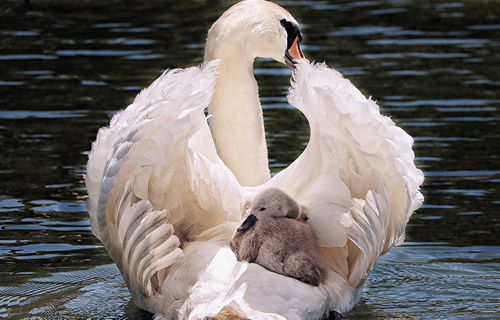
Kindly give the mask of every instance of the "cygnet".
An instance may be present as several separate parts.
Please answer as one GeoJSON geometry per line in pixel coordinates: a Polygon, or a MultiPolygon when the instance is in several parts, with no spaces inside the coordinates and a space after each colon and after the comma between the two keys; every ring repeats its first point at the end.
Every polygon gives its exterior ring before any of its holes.
{"type": "Polygon", "coordinates": [[[269,270],[283,275],[295,278],[303,282],[317,286],[325,279],[326,271],[322,261],[316,235],[307,222],[307,210],[284,192],[276,188],[270,188],[259,193],[251,203],[250,214],[237,230],[230,243],[231,248],[239,261],[245,261],[257,263],[269,270]]]}

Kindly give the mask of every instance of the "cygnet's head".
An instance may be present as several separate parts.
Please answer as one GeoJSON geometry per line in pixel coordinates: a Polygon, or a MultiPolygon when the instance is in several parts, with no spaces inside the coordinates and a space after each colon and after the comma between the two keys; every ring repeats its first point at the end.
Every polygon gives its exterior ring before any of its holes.
{"type": "Polygon", "coordinates": [[[303,38],[298,24],[291,14],[280,6],[269,1],[261,0],[246,0],[238,3],[230,8],[213,24],[208,33],[205,51],[205,61],[217,59],[247,59],[253,61],[257,57],[270,58],[294,68],[297,59],[305,59],[299,44],[303,38]]]}
{"type": "Polygon", "coordinates": [[[280,189],[274,188],[270,188],[258,193],[252,202],[251,201],[249,215],[242,225],[238,228],[238,232],[244,232],[253,226],[256,222],[256,221],[267,217],[296,219],[304,221],[308,219],[306,208],[300,205],[293,199],[280,189]]]}
{"type": "Polygon", "coordinates": [[[303,219],[307,218],[307,214],[303,210],[301,206],[293,199],[284,192],[276,188],[271,188],[263,191],[256,196],[251,205],[250,214],[254,215],[259,219],[266,217],[283,217],[295,219],[303,219]]]}

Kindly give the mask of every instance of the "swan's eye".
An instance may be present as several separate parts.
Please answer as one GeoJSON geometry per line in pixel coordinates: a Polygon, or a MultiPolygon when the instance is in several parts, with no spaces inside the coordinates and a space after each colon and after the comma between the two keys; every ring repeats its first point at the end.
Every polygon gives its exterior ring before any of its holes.
{"type": "Polygon", "coordinates": [[[295,23],[285,20],[287,19],[283,19],[279,21],[283,27],[284,27],[287,33],[287,48],[289,49],[297,37],[299,44],[302,40],[302,34],[301,34],[299,26],[295,23]]]}
{"type": "Polygon", "coordinates": [[[259,211],[261,211],[261,212],[266,210],[266,208],[264,207],[260,208],[259,211]]]}

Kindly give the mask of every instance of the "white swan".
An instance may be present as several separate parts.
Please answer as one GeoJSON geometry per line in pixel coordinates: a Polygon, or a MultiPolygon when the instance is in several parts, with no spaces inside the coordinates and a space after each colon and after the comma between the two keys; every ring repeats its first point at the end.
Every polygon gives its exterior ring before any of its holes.
{"type": "Polygon", "coordinates": [[[237,313],[243,319],[320,319],[332,310],[346,312],[358,301],[362,285],[379,256],[403,241],[405,227],[410,215],[424,201],[418,189],[424,178],[413,162],[412,138],[385,116],[380,115],[378,105],[364,96],[335,70],[303,60],[299,45],[301,37],[297,22],[287,11],[269,1],[247,0],[233,6],[214,23],[208,34],[204,65],[167,72],[139,94],[132,105],[112,118],[109,128],[100,129],[88,160],[86,181],[89,197],[87,204],[93,232],[102,242],[122,273],[136,304],[164,319],[200,319],[220,313],[237,313]],[[316,287],[270,272],[258,265],[238,262],[228,246],[231,236],[243,219],[242,205],[260,190],[277,186],[309,209],[309,222],[318,236],[324,261],[329,268],[325,283],[316,287]],[[311,129],[310,141],[302,155],[286,169],[270,179],[262,114],[252,65],[256,56],[272,58],[296,68],[288,100],[306,115],[311,129]],[[208,106],[210,129],[204,111],[208,106]]]}

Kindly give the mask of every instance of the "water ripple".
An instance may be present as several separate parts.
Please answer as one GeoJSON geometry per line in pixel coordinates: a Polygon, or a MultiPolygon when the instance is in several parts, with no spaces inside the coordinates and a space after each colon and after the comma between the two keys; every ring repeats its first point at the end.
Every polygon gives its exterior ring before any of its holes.
{"type": "Polygon", "coordinates": [[[51,60],[58,59],[58,57],[53,55],[37,54],[12,54],[8,55],[0,55],[0,60],[51,60]]]}
{"type": "Polygon", "coordinates": [[[70,118],[77,118],[86,116],[89,110],[78,110],[72,111],[68,110],[50,111],[39,111],[21,110],[13,111],[0,111],[0,119],[24,119],[32,117],[34,118],[45,119],[70,118]]]}
{"type": "Polygon", "coordinates": [[[389,101],[384,103],[385,106],[392,107],[408,107],[431,106],[447,106],[451,107],[466,106],[482,106],[500,103],[500,100],[478,99],[448,99],[444,100],[429,100],[407,101],[389,101]]]}
{"type": "Polygon", "coordinates": [[[57,50],[56,53],[57,56],[65,57],[70,56],[79,56],[112,57],[127,56],[131,56],[148,54],[152,51],[146,50],[89,50],[84,50],[86,49],[78,50],[67,49],[65,50],[57,50]]]}
{"type": "Polygon", "coordinates": [[[459,38],[455,39],[437,38],[422,38],[418,39],[382,39],[370,40],[366,42],[369,45],[378,45],[387,46],[391,45],[410,46],[424,46],[447,45],[453,45],[458,47],[477,48],[483,47],[485,44],[492,43],[487,39],[469,39],[459,38]]]}

